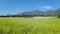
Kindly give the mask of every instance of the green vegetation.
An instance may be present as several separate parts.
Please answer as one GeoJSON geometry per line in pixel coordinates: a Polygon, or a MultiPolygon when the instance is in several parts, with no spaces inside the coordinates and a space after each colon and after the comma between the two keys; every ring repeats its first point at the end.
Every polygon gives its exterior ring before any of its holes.
{"type": "Polygon", "coordinates": [[[18,17],[14,18],[10,17],[11,18],[0,18],[0,34],[60,34],[60,19],[58,18],[16,18],[18,17]]]}
{"type": "Polygon", "coordinates": [[[57,17],[60,18],[60,14],[57,14],[57,17]]]}

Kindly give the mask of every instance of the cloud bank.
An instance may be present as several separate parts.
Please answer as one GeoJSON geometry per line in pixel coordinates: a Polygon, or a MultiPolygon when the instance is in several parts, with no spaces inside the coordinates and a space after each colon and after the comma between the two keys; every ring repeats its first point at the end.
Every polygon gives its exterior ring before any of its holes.
{"type": "Polygon", "coordinates": [[[40,6],[37,8],[44,11],[47,10],[54,10],[54,8],[50,6],[40,6]]]}
{"type": "Polygon", "coordinates": [[[44,8],[48,10],[53,9],[53,7],[49,6],[45,6],[41,7],[44,8]]]}

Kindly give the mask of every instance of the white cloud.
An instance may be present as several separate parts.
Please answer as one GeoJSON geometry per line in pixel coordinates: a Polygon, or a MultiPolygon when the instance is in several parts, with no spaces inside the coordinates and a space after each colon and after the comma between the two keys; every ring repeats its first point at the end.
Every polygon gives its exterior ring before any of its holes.
{"type": "Polygon", "coordinates": [[[54,8],[50,6],[40,6],[37,8],[44,11],[47,10],[52,10],[50,9],[54,10],[54,8]]]}
{"type": "Polygon", "coordinates": [[[50,6],[44,6],[41,8],[48,9],[46,10],[54,9],[50,6]]]}

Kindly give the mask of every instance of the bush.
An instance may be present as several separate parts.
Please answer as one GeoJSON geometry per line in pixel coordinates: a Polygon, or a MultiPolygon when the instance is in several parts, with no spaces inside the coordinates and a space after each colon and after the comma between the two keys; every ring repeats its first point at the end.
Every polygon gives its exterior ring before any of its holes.
{"type": "Polygon", "coordinates": [[[60,14],[56,16],[58,17],[59,18],[60,18],[60,14]]]}

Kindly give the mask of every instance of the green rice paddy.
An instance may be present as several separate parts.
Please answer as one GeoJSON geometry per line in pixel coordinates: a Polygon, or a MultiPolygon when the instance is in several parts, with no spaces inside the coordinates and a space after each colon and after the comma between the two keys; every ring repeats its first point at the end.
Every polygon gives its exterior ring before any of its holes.
{"type": "Polygon", "coordinates": [[[60,34],[60,19],[58,18],[0,18],[0,34],[60,34]]]}

